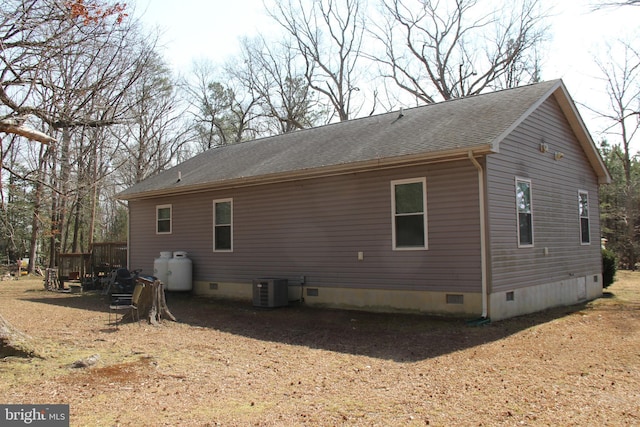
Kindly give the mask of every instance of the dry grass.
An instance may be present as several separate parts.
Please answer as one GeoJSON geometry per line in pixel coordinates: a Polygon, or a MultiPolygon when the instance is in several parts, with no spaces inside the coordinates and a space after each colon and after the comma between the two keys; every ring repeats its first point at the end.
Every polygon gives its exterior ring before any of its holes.
{"type": "Polygon", "coordinates": [[[41,280],[0,281],[0,312],[12,325],[37,339],[45,359],[6,358],[0,361],[0,403],[69,403],[72,426],[148,425],[155,426],[257,425],[261,426],[332,425],[365,426],[416,425],[551,425],[640,425],[640,273],[618,272],[618,281],[597,301],[476,327],[468,326],[463,320],[313,309],[301,306],[270,310],[255,309],[248,303],[231,303],[171,294],[167,303],[180,322],[166,322],[158,327],[126,323],[117,330],[107,325],[106,301],[98,294],[77,295],[45,292],[41,280]],[[72,362],[95,354],[101,357],[99,364],[85,369],[70,368],[72,362]]]}

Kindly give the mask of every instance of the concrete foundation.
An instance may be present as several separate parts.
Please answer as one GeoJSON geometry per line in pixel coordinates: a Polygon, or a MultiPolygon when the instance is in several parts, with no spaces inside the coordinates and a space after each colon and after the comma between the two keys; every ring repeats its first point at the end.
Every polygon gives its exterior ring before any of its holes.
{"type": "Polygon", "coordinates": [[[539,311],[556,306],[566,306],[597,298],[602,295],[602,275],[593,275],[571,278],[557,282],[517,289],[492,293],[489,298],[489,311],[491,320],[498,320],[539,311]]]}
{"type": "MultiPolygon", "coordinates": [[[[302,301],[309,306],[382,312],[404,312],[454,316],[471,318],[480,316],[482,312],[481,293],[416,291],[398,290],[358,289],[289,285],[289,301],[302,301]]],[[[602,275],[589,275],[541,285],[492,293],[488,300],[489,318],[493,321],[530,313],[557,306],[570,305],[600,297],[602,293],[602,275]]],[[[252,297],[252,283],[194,282],[194,294],[251,301],[252,297]]]]}
{"type": "MultiPolygon", "coordinates": [[[[309,306],[382,312],[403,312],[470,317],[480,316],[482,304],[480,293],[412,291],[400,290],[396,291],[372,289],[357,289],[290,285],[289,290],[289,301],[302,301],[309,306]]],[[[206,295],[224,298],[245,299],[249,301],[252,297],[252,283],[221,283],[195,282],[194,287],[194,292],[199,295],[206,295]]]]}

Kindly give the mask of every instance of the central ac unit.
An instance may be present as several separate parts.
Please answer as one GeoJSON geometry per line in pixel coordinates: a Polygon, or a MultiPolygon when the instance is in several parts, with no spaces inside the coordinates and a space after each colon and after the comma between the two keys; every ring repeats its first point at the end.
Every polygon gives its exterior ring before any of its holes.
{"type": "Polygon", "coordinates": [[[253,305],[257,307],[279,307],[288,305],[288,283],[287,279],[269,278],[259,278],[254,280],[253,281],[253,305]]]}

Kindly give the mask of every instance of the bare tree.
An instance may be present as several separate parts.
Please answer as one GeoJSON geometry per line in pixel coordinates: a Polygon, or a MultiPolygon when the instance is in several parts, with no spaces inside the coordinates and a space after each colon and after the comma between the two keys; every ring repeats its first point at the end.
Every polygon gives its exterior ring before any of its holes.
{"type": "Polygon", "coordinates": [[[631,152],[631,144],[636,138],[640,129],[640,52],[628,42],[621,41],[616,45],[608,45],[606,49],[612,59],[606,62],[595,59],[604,79],[609,100],[609,105],[607,110],[590,109],[609,122],[610,126],[604,131],[619,142],[619,148],[612,151],[621,161],[624,171],[624,207],[622,216],[625,226],[624,239],[624,263],[633,268],[638,258],[637,227],[639,213],[637,207],[638,192],[632,172],[632,166],[635,154],[631,152]]]}
{"type": "Polygon", "coordinates": [[[385,19],[375,27],[374,35],[381,44],[384,54],[374,54],[374,59],[380,63],[385,71],[384,75],[421,102],[429,103],[478,94],[488,89],[498,89],[538,80],[536,48],[543,40],[546,29],[543,24],[544,16],[538,12],[538,2],[534,0],[524,0],[507,3],[499,10],[486,12],[486,4],[481,5],[477,0],[457,0],[453,2],[442,2],[434,0],[385,0],[385,19]]]}
{"type": "MultiPolygon", "coordinates": [[[[121,38],[118,44],[107,36],[115,34],[109,31],[109,23],[122,23],[125,16],[123,6],[100,0],[4,0],[0,6],[0,132],[18,135],[44,142],[56,141],[51,137],[39,139],[37,133],[24,131],[20,122],[26,121],[26,114],[39,118],[40,134],[46,136],[60,130],[64,133],[79,126],[96,126],[112,122],[115,116],[110,112],[98,117],[90,117],[89,105],[95,101],[94,92],[104,96],[104,88],[124,91],[121,80],[103,81],[104,87],[97,83],[96,77],[109,75],[114,69],[116,55],[111,55],[112,61],[105,61],[105,56],[95,49],[95,43],[104,42],[106,34],[109,47],[123,48],[128,37],[121,38]],[[84,71],[75,82],[87,82],[67,88],[57,84],[64,81],[63,76],[69,77],[68,70],[58,66],[73,56],[84,53],[84,71]],[[74,98],[76,103],[57,104],[56,100],[74,98]],[[75,96],[59,96],[60,91],[75,91],[75,96]],[[83,49],[74,49],[81,44],[83,49]]],[[[40,157],[34,178],[29,178],[29,171],[19,178],[37,181],[33,222],[38,221],[39,210],[44,203],[38,205],[44,188],[52,189],[54,194],[61,194],[54,184],[61,176],[45,178],[44,174],[56,163],[47,164],[49,159],[55,159],[55,151],[40,149],[40,157]]],[[[29,337],[12,328],[4,318],[0,316],[0,347],[3,356],[9,354],[38,355],[29,337]]],[[[119,76],[126,81],[134,75],[131,69],[124,67],[119,69],[119,76]]],[[[6,168],[2,164],[2,170],[8,172],[12,178],[18,177],[15,170],[6,168]]],[[[118,99],[112,97],[114,112],[118,106],[118,99]]],[[[35,238],[30,243],[35,247],[35,238]]]]}
{"type": "Polygon", "coordinates": [[[157,54],[153,52],[139,78],[129,90],[127,103],[131,106],[127,112],[127,117],[123,124],[113,129],[112,134],[119,143],[117,152],[112,158],[112,167],[119,170],[120,184],[131,185],[163,170],[179,159],[180,153],[188,141],[188,129],[183,119],[185,110],[178,96],[173,76],[167,65],[157,54]]]}
{"type": "Polygon", "coordinates": [[[47,115],[39,115],[51,128],[60,134],[60,143],[55,146],[51,174],[52,186],[57,190],[52,194],[51,207],[51,218],[50,266],[55,265],[55,254],[60,251],[86,251],[92,238],[81,224],[88,223],[85,219],[90,217],[90,188],[99,181],[89,172],[101,161],[90,157],[99,152],[94,145],[100,146],[105,140],[91,138],[100,134],[93,131],[97,128],[113,126],[126,120],[135,102],[131,100],[129,93],[148,65],[153,52],[153,45],[143,39],[135,22],[127,20],[118,25],[107,25],[103,22],[84,24],[73,29],[58,40],[62,54],[51,57],[48,68],[40,73],[43,84],[37,88],[41,105],[47,106],[47,115]]]}
{"type": "Polygon", "coordinates": [[[11,137],[0,141],[1,159],[4,170],[12,172],[7,178],[7,185],[0,188],[0,237],[4,243],[3,252],[12,260],[22,259],[27,249],[26,245],[28,213],[30,202],[28,198],[31,188],[21,185],[20,177],[29,173],[23,165],[23,154],[19,143],[19,138],[11,137]]]}
{"type": "MultiPolygon", "coordinates": [[[[31,337],[12,327],[12,326],[0,313],[0,357],[13,356],[42,357],[41,351],[37,349],[37,344],[31,337]]],[[[11,229],[14,225],[12,220],[7,221],[8,216],[8,210],[4,203],[5,196],[0,185],[0,202],[2,203],[0,211],[0,218],[3,234],[8,234],[9,239],[13,239],[14,235],[11,229]]],[[[11,123],[11,126],[0,128],[2,132],[11,136],[16,135],[25,136],[21,123],[15,129],[16,123],[11,123]]],[[[37,132],[30,135],[31,139],[35,140],[44,144],[52,141],[52,138],[42,133],[37,132]]],[[[8,153],[19,153],[12,150],[14,139],[10,142],[10,148],[5,151],[2,145],[3,139],[0,137],[0,145],[2,157],[2,163],[4,166],[4,160],[8,153]]],[[[10,176],[10,180],[16,179],[17,174],[13,173],[10,176]]],[[[12,154],[7,157],[12,159],[16,156],[12,154]]],[[[27,219],[27,215],[20,215],[23,219],[27,219]]],[[[30,272],[33,272],[30,261],[30,272]]],[[[23,189],[23,193],[29,190],[23,189]]],[[[12,185],[10,188],[18,187],[12,185]]],[[[3,120],[5,125],[7,120],[3,120]]]]}
{"type": "Polygon", "coordinates": [[[358,66],[363,59],[362,48],[365,20],[361,0],[320,0],[309,2],[302,0],[277,0],[275,6],[267,8],[268,13],[281,27],[293,37],[297,50],[305,62],[305,77],[310,87],[328,100],[339,120],[347,120],[360,105],[354,107],[355,93],[360,90],[358,86],[359,72],[358,66]]]}
{"type": "Polygon", "coordinates": [[[229,67],[227,71],[235,76],[245,87],[249,87],[258,95],[267,134],[278,134],[311,127],[315,125],[323,112],[304,75],[304,67],[300,67],[300,62],[297,57],[297,53],[288,42],[276,43],[270,43],[261,37],[253,40],[243,39],[241,43],[240,61],[244,64],[244,68],[229,67]]]}
{"type": "Polygon", "coordinates": [[[626,0],[624,1],[602,2],[594,4],[592,7],[593,10],[597,10],[609,7],[633,6],[640,6],[640,0],[626,0]]]}
{"type": "MultiPolygon", "coordinates": [[[[47,167],[39,166],[39,170],[48,172],[38,175],[48,192],[51,230],[42,234],[50,236],[49,265],[55,266],[55,253],[68,244],[76,251],[81,240],[91,241],[80,226],[88,188],[92,188],[98,181],[86,171],[93,170],[97,160],[90,157],[99,151],[92,144],[101,144],[102,140],[92,140],[92,129],[116,124],[124,119],[129,108],[125,96],[144,68],[151,50],[140,35],[134,21],[126,19],[120,4],[110,5],[106,1],[10,0],[0,5],[0,48],[3,54],[0,68],[0,117],[23,117],[28,114],[37,119],[36,124],[48,134],[58,135],[59,143],[52,145],[47,152],[47,167]]],[[[40,192],[38,197],[44,197],[46,193],[40,192]]]]}
{"type": "Polygon", "coordinates": [[[5,0],[0,7],[0,48],[2,55],[0,66],[0,118],[15,114],[20,115],[32,114],[40,118],[46,123],[52,124],[57,121],[42,105],[42,98],[34,93],[46,85],[41,74],[51,69],[51,60],[62,58],[69,53],[69,49],[81,45],[88,51],[87,43],[94,41],[99,34],[104,34],[115,27],[109,25],[109,19],[114,16],[115,22],[121,22],[124,16],[120,5],[112,6],[103,2],[73,0],[69,1],[53,0],[5,0]]]}
{"type": "Polygon", "coordinates": [[[200,152],[217,146],[231,144],[253,139],[260,133],[258,120],[261,114],[259,110],[260,95],[255,91],[253,87],[244,85],[235,75],[241,71],[228,72],[229,70],[246,67],[243,63],[227,64],[226,69],[221,72],[207,62],[195,63],[191,81],[186,83],[187,91],[192,107],[194,129],[200,152]]]}

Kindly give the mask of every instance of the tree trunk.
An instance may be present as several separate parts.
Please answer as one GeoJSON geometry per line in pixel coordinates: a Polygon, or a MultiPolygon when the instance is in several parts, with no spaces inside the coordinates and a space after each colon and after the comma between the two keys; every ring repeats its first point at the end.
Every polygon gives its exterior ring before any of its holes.
{"type": "Polygon", "coordinates": [[[90,178],[93,183],[91,187],[90,214],[90,221],[88,235],[88,248],[91,249],[93,245],[94,239],[96,214],[98,199],[98,184],[99,179],[98,174],[98,158],[97,143],[95,139],[91,145],[91,157],[90,162],[91,178],[90,178]]]}
{"type": "Polygon", "coordinates": [[[79,189],[78,191],[73,215],[74,226],[73,224],[71,252],[76,253],[84,251],[80,249],[80,242],[81,238],[80,234],[82,215],[81,204],[82,206],[82,196],[79,189]]]}
{"type": "Polygon", "coordinates": [[[57,241],[58,247],[56,252],[63,253],[69,251],[68,239],[69,241],[68,228],[69,221],[68,214],[70,187],[71,163],[70,157],[71,135],[70,130],[65,128],[62,132],[62,144],[60,148],[59,168],[58,195],[57,218],[54,233],[58,233],[59,240],[57,241]]]}
{"type": "MultiPolygon", "coordinates": [[[[50,203],[51,203],[50,207],[49,244],[49,261],[47,267],[49,268],[53,268],[57,267],[57,257],[60,247],[60,233],[58,228],[59,224],[60,215],[58,207],[59,203],[59,195],[54,191],[52,191],[50,203]]],[[[56,188],[58,179],[58,174],[57,167],[58,161],[57,146],[53,144],[51,156],[50,183],[52,188],[56,188]]]]}
{"type": "Polygon", "coordinates": [[[38,168],[38,180],[34,195],[33,208],[32,227],[29,252],[29,264],[28,268],[29,274],[35,273],[37,265],[38,247],[38,243],[41,233],[42,222],[41,217],[42,213],[42,209],[45,174],[49,151],[43,144],[40,149],[38,168]]]}
{"type": "Polygon", "coordinates": [[[636,218],[634,200],[634,193],[635,191],[632,178],[630,142],[627,135],[627,130],[623,119],[621,123],[622,133],[621,131],[624,154],[622,161],[625,174],[625,203],[626,219],[625,242],[626,250],[628,259],[629,269],[636,270],[635,232],[635,226],[636,218]]]}

